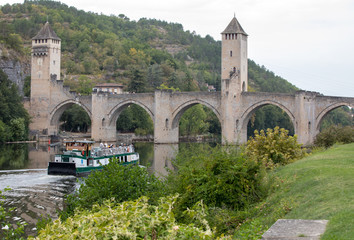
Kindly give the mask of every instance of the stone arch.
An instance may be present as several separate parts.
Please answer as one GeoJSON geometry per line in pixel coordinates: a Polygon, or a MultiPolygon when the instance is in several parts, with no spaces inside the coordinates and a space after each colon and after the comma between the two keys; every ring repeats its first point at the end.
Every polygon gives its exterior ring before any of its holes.
{"type": "Polygon", "coordinates": [[[57,130],[59,126],[59,120],[64,111],[66,110],[73,105],[76,104],[83,108],[87,113],[92,121],[92,114],[91,112],[85,105],[78,101],[72,100],[74,99],[70,99],[60,103],[56,106],[54,107],[50,113],[50,125],[56,127],[57,130]]]}
{"type": "Polygon", "coordinates": [[[184,112],[191,107],[197,104],[199,104],[203,105],[207,107],[213,111],[217,117],[220,123],[222,122],[221,120],[221,116],[219,112],[215,107],[210,104],[206,102],[201,100],[196,99],[184,103],[179,106],[173,111],[172,116],[172,129],[174,129],[178,127],[180,119],[184,112]]]}
{"type": "Polygon", "coordinates": [[[319,133],[320,129],[320,126],[323,120],[328,113],[331,112],[331,111],[343,106],[348,106],[352,108],[354,107],[354,104],[350,104],[345,102],[338,102],[340,103],[335,103],[329,106],[328,106],[321,111],[316,117],[316,123],[315,128],[317,133],[319,133]]]}
{"type": "Polygon", "coordinates": [[[135,104],[141,107],[148,113],[154,123],[154,114],[152,110],[143,103],[142,102],[131,99],[129,99],[120,103],[111,109],[109,113],[108,114],[108,121],[109,126],[115,125],[121,112],[126,109],[129,105],[134,104],[135,104]]]}
{"type": "Polygon", "coordinates": [[[295,118],[292,112],[286,107],[282,104],[278,102],[269,100],[264,100],[259,102],[258,102],[249,107],[242,115],[241,118],[242,123],[241,124],[241,128],[243,129],[247,129],[247,125],[249,121],[252,114],[253,113],[258,109],[264,106],[269,105],[273,105],[278,107],[287,113],[293,125],[293,126],[295,130],[295,118]]]}

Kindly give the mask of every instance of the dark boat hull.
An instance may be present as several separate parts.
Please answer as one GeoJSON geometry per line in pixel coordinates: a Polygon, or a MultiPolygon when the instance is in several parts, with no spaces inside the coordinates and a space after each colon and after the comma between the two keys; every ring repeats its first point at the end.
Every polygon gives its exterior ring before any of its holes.
{"type": "Polygon", "coordinates": [[[77,176],[77,173],[75,163],[57,162],[49,162],[48,169],[48,175],[70,175],[77,176]]]}

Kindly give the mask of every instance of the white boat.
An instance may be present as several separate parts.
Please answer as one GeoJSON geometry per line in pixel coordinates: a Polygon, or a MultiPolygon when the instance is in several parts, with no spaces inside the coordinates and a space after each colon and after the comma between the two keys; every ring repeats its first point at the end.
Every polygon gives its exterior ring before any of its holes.
{"type": "Polygon", "coordinates": [[[65,141],[66,149],[62,154],[56,154],[53,162],[49,162],[48,167],[48,175],[71,175],[78,176],[87,174],[95,170],[99,170],[109,163],[112,158],[117,158],[122,165],[135,164],[139,164],[139,154],[135,152],[133,145],[113,147],[113,146],[108,147],[108,146],[101,143],[99,147],[95,147],[92,145],[96,142],[92,141],[81,140],[83,141],[65,141]]]}

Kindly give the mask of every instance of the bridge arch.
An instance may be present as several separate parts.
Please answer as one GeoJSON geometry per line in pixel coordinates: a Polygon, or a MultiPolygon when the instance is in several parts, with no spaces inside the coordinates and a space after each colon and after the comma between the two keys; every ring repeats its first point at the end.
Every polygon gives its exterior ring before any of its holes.
{"type": "Polygon", "coordinates": [[[331,112],[331,111],[343,106],[348,106],[352,108],[354,107],[354,104],[350,104],[346,102],[338,102],[340,103],[335,103],[329,106],[328,106],[321,111],[316,117],[316,133],[319,133],[321,124],[323,120],[326,116],[327,114],[331,112]]]}
{"type": "Polygon", "coordinates": [[[295,126],[295,117],[294,115],[287,107],[280,103],[275,101],[269,100],[264,100],[254,104],[248,108],[246,110],[241,116],[241,124],[239,124],[238,128],[245,129],[247,129],[247,126],[250,119],[253,113],[260,108],[267,105],[273,105],[278,107],[284,111],[289,117],[293,125],[294,129],[296,129],[295,126]]]}
{"type": "Polygon", "coordinates": [[[207,107],[213,111],[217,117],[220,123],[221,123],[221,116],[218,110],[212,105],[207,102],[203,101],[204,100],[194,99],[196,100],[192,100],[185,102],[179,106],[173,111],[172,116],[172,123],[171,125],[172,129],[178,128],[180,119],[186,110],[193,106],[197,104],[199,104],[203,105],[207,107]]]}
{"type": "Polygon", "coordinates": [[[139,101],[131,99],[128,99],[118,104],[112,108],[108,114],[108,122],[109,126],[111,126],[115,125],[122,111],[124,111],[129,105],[134,104],[135,104],[141,107],[148,113],[154,123],[154,114],[152,110],[147,106],[143,103],[139,101]]]}
{"type": "Polygon", "coordinates": [[[87,113],[91,120],[92,122],[92,114],[91,112],[85,105],[78,101],[72,99],[68,99],[68,100],[62,102],[55,106],[50,113],[50,125],[55,127],[57,130],[59,127],[59,122],[60,118],[64,111],[68,109],[70,107],[75,104],[78,105],[84,109],[87,113]]]}

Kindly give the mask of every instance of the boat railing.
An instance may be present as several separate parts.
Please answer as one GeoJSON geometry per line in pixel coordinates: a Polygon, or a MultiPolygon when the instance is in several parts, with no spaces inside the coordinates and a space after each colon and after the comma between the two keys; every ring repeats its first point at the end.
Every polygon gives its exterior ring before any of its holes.
{"type": "Polygon", "coordinates": [[[131,144],[130,146],[108,147],[95,147],[92,152],[92,155],[95,156],[100,157],[110,155],[114,155],[121,154],[130,153],[134,152],[134,148],[131,144]]]}

